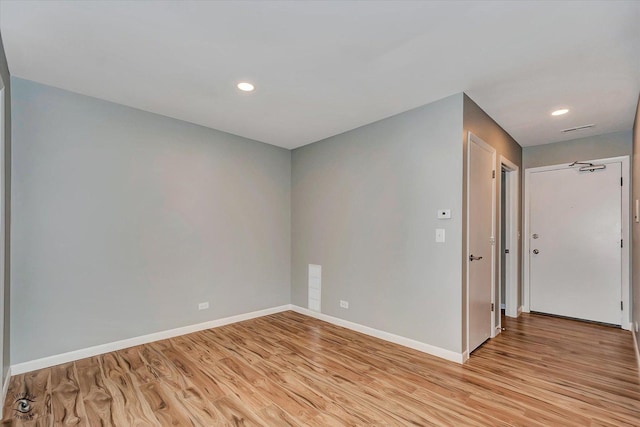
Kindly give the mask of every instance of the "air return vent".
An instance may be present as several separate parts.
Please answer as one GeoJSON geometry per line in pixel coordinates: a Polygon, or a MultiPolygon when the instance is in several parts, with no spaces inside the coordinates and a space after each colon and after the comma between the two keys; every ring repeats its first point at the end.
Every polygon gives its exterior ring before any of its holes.
{"type": "Polygon", "coordinates": [[[563,133],[567,133],[576,131],[580,131],[592,128],[596,125],[593,124],[586,124],[588,125],[584,125],[570,128],[568,128],[560,131],[563,133]]]}
{"type": "Polygon", "coordinates": [[[319,265],[309,264],[308,269],[308,309],[319,312],[321,311],[321,277],[322,267],[319,265]]]}

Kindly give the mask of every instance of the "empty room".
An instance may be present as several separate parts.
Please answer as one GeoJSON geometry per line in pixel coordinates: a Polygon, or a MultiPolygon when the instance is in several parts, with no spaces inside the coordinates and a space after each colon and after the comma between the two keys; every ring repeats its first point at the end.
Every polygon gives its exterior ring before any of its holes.
{"type": "Polygon", "coordinates": [[[0,365],[2,369],[2,426],[640,426],[640,1],[356,1],[0,0],[0,365]]]}

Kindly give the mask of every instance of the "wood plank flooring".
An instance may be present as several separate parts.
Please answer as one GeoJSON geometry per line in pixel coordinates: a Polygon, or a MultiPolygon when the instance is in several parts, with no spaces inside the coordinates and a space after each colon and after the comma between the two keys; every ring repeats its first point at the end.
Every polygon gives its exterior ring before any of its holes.
{"type": "Polygon", "coordinates": [[[3,425],[30,426],[329,426],[357,425],[366,426],[444,425],[463,426],[513,425],[528,426],[640,426],[640,381],[630,332],[593,324],[536,315],[504,320],[506,331],[477,350],[466,365],[452,363],[291,312],[286,312],[119,351],[12,377],[7,397],[3,425]]]}

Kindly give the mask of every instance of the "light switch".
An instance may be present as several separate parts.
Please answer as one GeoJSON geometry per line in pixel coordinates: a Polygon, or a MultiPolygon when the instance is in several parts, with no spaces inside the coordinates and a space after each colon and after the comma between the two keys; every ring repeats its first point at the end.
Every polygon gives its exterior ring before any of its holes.
{"type": "Polygon", "coordinates": [[[451,210],[449,209],[439,209],[437,212],[437,218],[440,219],[451,219],[451,210]]]}
{"type": "Polygon", "coordinates": [[[445,229],[436,229],[436,234],[435,241],[439,243],[444,243],[445,241],[445,229]]]}

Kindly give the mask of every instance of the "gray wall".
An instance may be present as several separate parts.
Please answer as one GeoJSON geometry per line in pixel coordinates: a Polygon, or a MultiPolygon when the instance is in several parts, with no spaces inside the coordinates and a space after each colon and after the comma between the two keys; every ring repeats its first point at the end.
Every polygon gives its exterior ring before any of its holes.
{"type": "Polygon", "coordinates": [[[288,303],[290,299],[290,199],[291,153],[287,150],[134,109],[23,80],[13,78],[13,203],[11,324],[13,337],[11,363],[18,363],[81,348],[288,303]],[[212,309],[198,312],[197,303],[209,300],[212,309]]]}
{"type": "Polygon", "coordinates": [[[531,168],[572,162],[576,160],[584,160],[624,156],[632,154],[632,136],[630,131],[625,131],[593,136],[549,144],[526,147],[523,150],[523,160],[525,168],[531,168]]]}
{"type": "Polygon", "coordinates": [[[5,103],[4,108],[5,114],[5,145],[4,149],[5,163],[5,175],[4,179],[5,191],[4,210],[5,208],[5,268],[4,277],[0,278],[1,286],[0,292],[4,292],[4,305],[3,310],[4,320],[3,341],[4,345],[3,352],[2,380],[4,380],[11,361],[10,356],[10,348],[11,344],[10,335],[10,269],[10,234],[11,212],[11,106],[11,88],[10,75],[1,36],[0,37],[0,73],[5,89],[5,103]]]}
{"type": "Polygon", "coordinates": [[[462,160],[460,137],[462,126],[462,93],[419,108],[295,150],[292,157],[292,304],[307,307],[308,264],[322,264],[322,313],[396,334],[456,352],[461,352],[461,324],[462,160]],[[437,220],[437,208],[451,208],[452,220],[437,220]],[[435,228],[446,228],[446,244],[435,243],[435,228]],[[350,302],[349,310],[338,307],[341,299],[350,302]]]}
{"type": "MultiPolygon", "coordinates": [[[[632,317],[633,321],[633,329],[639,344],[638,350],[640,351],[640,333],[638,330],[640,323],[640,223],[635,222],[632,218],[632,265],[632,287],[633,309],[632,317]]],[[[640,97],[639,97],[633,129],[633,159],[632,174],[633,178],[632,189],[632,209],[635,209],[635,200],[640,200],[640,97]]],[[[638,362],[640,367],[640,359],[638,362]]]]}
{"type": "MultiPolygon", "coordinates": [[[[472,133],[493,147],[496,151],[496,161],[495,170],[498,177],[501,169],[500,156],[502,156],[519,167],[520,177],[522,183],[522,147],[497,123],[476,104],[472,99],[464,95],[464,131],[462,137],[465,156],[464,167],[464,187],[463,194],[464,206],[463,210],[465,214],[463,220],[463,250],[462,255],[463,277],[466,277],[466,258],[467,254],[466,241],[466,161],[468,132],[472,133]]],[[[464,346],[466,351],[466,307],[463,311],[464,316],[463,321],[463,331],[464,346]]],[[[496,195],[500,195],[502,191],[501,179],[497,179],[496,186],[496,195]]],[[[498,284],[499,274],[495,275],[496,284],[494,288],[497,292],[494,300],[498,301],[498,284]]],[[[518,300],[521,305],[522,283],[518,283],[518,300]]],[[[494,314],[497,326],[500,320],[500,310],[496,309],[494,314]]],[[[519,219],[518,230],[522,230],[522,211],[519,211],[519,219]]],[[[499,272],[498,256],[495,258],[495,271],[499,272]]],[[[500,200],[496,197],[496,208],[495,212],[499,212],[498,207],[500,200]]],[[[522,272],[521,260],[518,260],[518,271],[522,272]]],[[[463,305],[466,300],[466,293],[463,297],[463,305]]],[[[464,293],[467,286],[463,286],[464,293]]],[[[522,278],[519,272],[517,277],[522,278]]]]}

